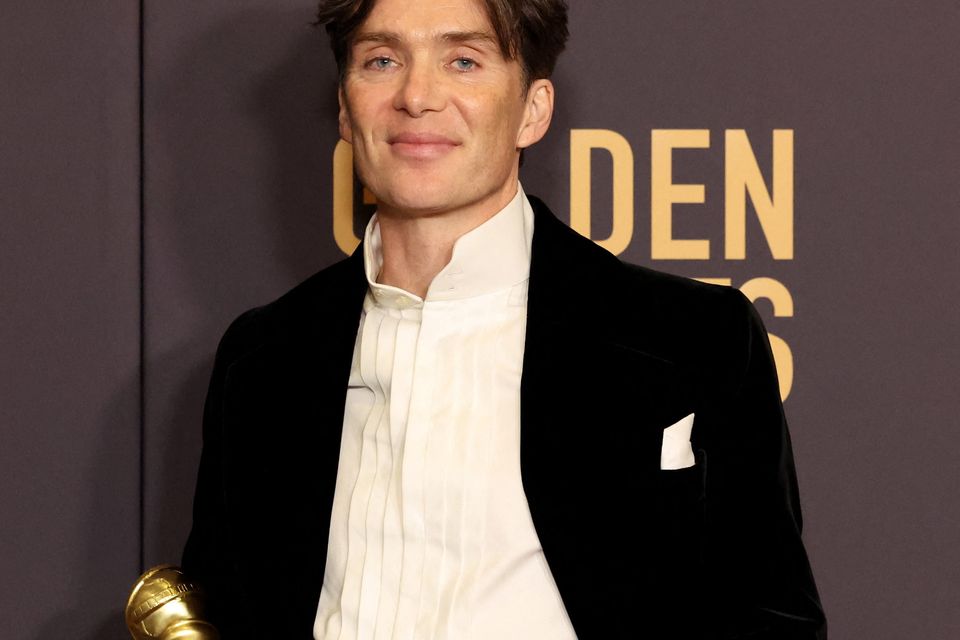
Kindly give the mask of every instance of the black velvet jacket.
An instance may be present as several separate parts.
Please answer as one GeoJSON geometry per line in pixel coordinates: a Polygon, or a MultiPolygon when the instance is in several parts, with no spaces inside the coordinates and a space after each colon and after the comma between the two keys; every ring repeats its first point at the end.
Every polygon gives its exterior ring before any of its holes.
{"type": "MultiPolygon", "coordinates": [[[[530,198],[535,215],[521,399],[521,461],[523,482],[536,530],[574,628],[581,640],[620,638],[741,638],[775,640],[826,639],[826,625],[801,538],[801,516],[792,453],[767,336],[753,307],[739,292],[628,265],[566,227],[537,198],[530,198]],[[692,439],[698,463],[688,470],[660,471],[662,429],[695,411],[692,439]]],[[[182,566],[210,592],[213,616],[226,638],[310,638],[322,583],[348,377],[366,282],[360,248],[351,257],[316,274],[274,302],[241,315],[229,328],[219,346],[204,413],[204,441],[191,530],[182,566]]]]}

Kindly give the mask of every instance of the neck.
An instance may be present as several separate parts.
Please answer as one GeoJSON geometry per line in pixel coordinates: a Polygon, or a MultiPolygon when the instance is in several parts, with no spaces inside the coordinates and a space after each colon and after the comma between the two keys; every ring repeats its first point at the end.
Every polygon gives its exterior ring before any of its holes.
{"type": "Polygon", "coordinates": [[[383,264],[377,281],[382,284],[398,287],[423,298],[436,275],[450,262],[454,245],[460,237],[484,223],[509,204],[517,192],[517,183],[514,181],[492,197],[469,207],[427,215],[401,211],[381,205],[377,213],[380,230],[383,264]]]}

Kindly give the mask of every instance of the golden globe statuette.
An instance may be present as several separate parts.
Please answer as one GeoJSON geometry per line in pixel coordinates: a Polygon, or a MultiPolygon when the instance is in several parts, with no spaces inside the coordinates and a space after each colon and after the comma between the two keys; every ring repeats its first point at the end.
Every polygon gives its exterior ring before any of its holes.
{"type": "Polygon", "coordinates": [[[220,640],[220,636],[214,626],[204,620],[204,603],[203,594],[196,584],[188,580],[180,568],[170,565],[161,565],[150,569],[141,576],[131,592],[125,611],[126,624],[135,640],[220,640]]]}

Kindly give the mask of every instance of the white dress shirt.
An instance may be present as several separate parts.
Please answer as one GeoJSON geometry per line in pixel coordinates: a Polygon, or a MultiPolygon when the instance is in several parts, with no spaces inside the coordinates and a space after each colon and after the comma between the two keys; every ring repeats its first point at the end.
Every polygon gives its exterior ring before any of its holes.
{"type": "Polygon", "coordinates": [[[576,637],[539,543],[522,487],[520,469],[520,391],[533,213],[519,185],[517,195],[501,212],[456,241],[449,264],[433,279],[425,298],[376,282],[383,261],[376,215],[365,230],[364,258],[369,287],[356,340],[347,397],[325,572],[314,628],[315,640],[570,640],[576,637]]]}

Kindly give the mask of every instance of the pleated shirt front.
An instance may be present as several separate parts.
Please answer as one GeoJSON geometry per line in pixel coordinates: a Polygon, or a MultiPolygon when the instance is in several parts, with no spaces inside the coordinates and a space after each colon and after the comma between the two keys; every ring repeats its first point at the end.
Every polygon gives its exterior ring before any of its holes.
{"type": "Polygon", "coordinates": [[[505,209],[457,241],[450,262],[432,281],[425,298],[376,282],[382,262],[378,224],[374,216],[365,233],[365,266],[369,283],[351,368],[324,579],[314,630],[316,640],[566,640],[576,638],[534,530],[520,478],[520,392],[533,214],[521,188],[505,209]]]}

